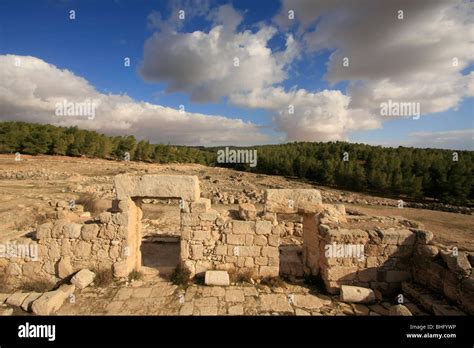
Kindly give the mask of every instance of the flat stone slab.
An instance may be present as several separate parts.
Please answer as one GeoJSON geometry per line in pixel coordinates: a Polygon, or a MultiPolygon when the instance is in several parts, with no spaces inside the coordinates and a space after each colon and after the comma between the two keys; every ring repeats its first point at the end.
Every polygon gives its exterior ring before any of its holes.
{"type": "Polygon", "coordinates": [[[375,302],[375,294],[372,289],[354,286],[343,285],[341,286],[340,295],[341,301],[352,303],[370,303],[375,302]]]}
{"type": "Polygon", "coordinates": [[[29,292],[17,292],[8,297],[5,303],[10,305],[20,307],[23,302],[30,294],[29,292]]]}
{"type": "Polygon", "coordinates": [[[265,193],[265,208],[267,212],[280,213],[296,213],[300,212],[309,213],[317,213],[323,210],[324,208],[322,204],[322,198],[319,190],[311,189],[267,189],[265,193]]]}
{"type": "Polygon", "coordinates": [[[60,309],[64,302],[68,297],[74,293],[75,287],[74,285],[62,285],[59,289],[45,293],[36,300],[32,304],[31,308],[33,312],[38,315],[49,315],[55,312],[60,309]]]}
{"type": "Polygon", "coordinates": [[[95,277],[95,273],[87,269],[83,269],[76,273],[71,280],[71,284],[75,285],[78,289],[83,289],[92,283],[95,277]]]}
{"type": "Polygon", "coordinates": [[[192,202],[197,201],[200,197],[200,190],[198,176],[174,175],[156,175],[154,174],[138,176],[132,176],[125,174],[115,176],[114,181],[118,201],[119,200],[125,200],[132,197],[155,198],[180,198],[186,201],[192,202]]]}
{"type": "Polygon", "coordinates": [[[229,275],[227,271],[222,271],[212,270],[210,271],[206,271],[205,276],[205,284],[207,285],[224,286],[228,286],[230,283],[229,275]]]}

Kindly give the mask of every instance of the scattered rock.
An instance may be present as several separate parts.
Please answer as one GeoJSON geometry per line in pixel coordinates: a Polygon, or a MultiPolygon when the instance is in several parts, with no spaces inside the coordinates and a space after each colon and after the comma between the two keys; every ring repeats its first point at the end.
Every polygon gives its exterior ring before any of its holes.
{"type": "Polygon", "coordinates": [[[412,314],[410,310],[405,306],[401,304],[396,304],[398,305],[391,306],[389,309],[389,315],[392,316],[412,316],[412,314]]]}
{"type": "Polygon", "coordinates": [[[19,307],[22,303],[30,294],[31,293],[25,292],[15,292],[15,293],[8,297],[5,303],[10,305],[13,306],[19,307]]]}
{"type": "Polygon", "coordinates": [[[32,304],[31,308],[33,312],[38,315],[49,315],[55,312],[60,309],[64,302],[68,297],[74,293],[75,287],[74,285],[62,285],[59,289],[45,293],[36,300],[32,304]]]}
{"type": "Polygon", "coordinates": [[[257,216],[256,208],[254,204],[248,203],[241,203],[243,204],[239,204],[239,217],[246,221],[255,220],[257,216]]]}
{"type": "Polygon", "coordinates": [[[340,295],[341,301],[353,303],[370,303],[375,302],[375,294],[373,290],[368,288],[359,287],[353,286],[341,285],[340,295]]]}
{"type": "Polygon", "coordinates": [[[71,284],[75,285],[78,289],[83,289],[92,283],[95,277],[95,273],[89,270],[85,269],[82,270],[75,274],[71,280],[71,284]]]}

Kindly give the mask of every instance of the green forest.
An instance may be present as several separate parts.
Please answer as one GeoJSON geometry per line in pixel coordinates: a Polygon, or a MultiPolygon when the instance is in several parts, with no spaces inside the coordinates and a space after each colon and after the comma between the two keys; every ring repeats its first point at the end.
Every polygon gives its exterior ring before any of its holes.
{"type": "Polygon", "coordinates": [[[257,150],[258,162],[256,168],[245,164],[233,164],[217,163],[217,151],[223,147],[196,147],[165,144],[151,144],[146,140],[137,141],[134,136],[108,136],[92,131],[83,130],[76,127],[60,127],[19,122],[0,122],[0,153],[17,153],[35,155],[39,154],[94,157],[107,159],[122,160],[128,155],[130,160],[163,163],[197,163],[213,166],[222,166],[259,173],[288,176],[309,180],[318,184],[357,191],[366,191],[394,196],[410,197],[414,199],[431,198],[447,203],[464,205],[473,203],[474,191],[472,184],[474,152],[447,150],[410,148],[406,147],[390,148],[343,142],[298,142],[276,145],[254,146],[248,149],[257,150]]]}

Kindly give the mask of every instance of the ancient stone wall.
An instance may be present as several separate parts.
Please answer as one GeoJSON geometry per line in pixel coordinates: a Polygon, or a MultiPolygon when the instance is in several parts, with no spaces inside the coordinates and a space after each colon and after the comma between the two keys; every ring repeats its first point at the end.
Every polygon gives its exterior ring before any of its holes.
{"type": "Polygon", "coordinates": [[[103,212],[97,219],[84,222],[72,222],[65,219],[60,219],[40,225],[34,239],[24,238],[14,241],[14,245],[29,249],[32,256],[31,251],[37,250],[36,257],[18,257],[19,255],[3,259],[5,271],[12,283],[35,279],[47,279],[55,281],[65,278],[82,269],[102,270],[106,269],[113,270],[116,276],[121,277],[128,275],[133,269],[139,269],[141,264],[140,243],[140,225],[132,225],[136,220],[141,221],[141,210],[130,200],[116,202],[116,212],[103,212]]]}
{"type": "MultiPolygon", "coordinates": [[[[470,314],[474,315],[474,281],[471,264],[472,260],[472,256],[466,252],[440,245],[436,246],[430,243],[433,236],[431,232],[417,231],[419,235],[424,237],[419,238],[413,257],[412,269],[413,273],[417,277],[413,277],[415,282],[437,293],[441,293],[448,299],[470,314]]],[[[436,308],[430,308],[435,306],[435,302],[431,300],[430,295],[425,295],[419,296],[426,306],[436,313],[436,308]]]]}
{"type": "Polygon", "coordinates": [[[416,241],[416,235],[407,225],[407,221],[394,218],[389,218],[365,216],[349,216],[345,214],[344,206],[338,205],[324,205],[324,209],[316,215],[304,214],[303,229],[304,244],[303,244],[306,273],[315,276],[320,276],[324,283],[328,292],[337,294],[341,285],[354,285],[378,289],[384,293],[394,292],[401,287],[401,282],[411,279],[411,261],[416,241]]]}
{"type": "Polygon", "coordinates": [[[190,204],[189,212],[184,211],[181,215],[182,232],[181,239],[181,258],[183,263],[194,275],[214,269],[246,274],[255,278],[279,276],[279,254],[278,249],[280,241],[279,232],[270,221],[263,220],[249,221],[235,220],[228,217],[223,217],[218,213],[210,208],[210,200],[202,197],[199,201],[190,204]]]}

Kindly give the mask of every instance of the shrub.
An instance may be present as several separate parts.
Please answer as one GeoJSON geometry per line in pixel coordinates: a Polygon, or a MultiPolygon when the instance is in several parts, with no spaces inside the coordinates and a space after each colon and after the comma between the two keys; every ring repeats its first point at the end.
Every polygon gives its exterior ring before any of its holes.
{"type": "Polygon", "coordinates": [[[21,284],[21,289],[27,291],[43,293],[41,292],[47,292],[55,288],[56,284],[53,282],[49,280],[43,279],[35,279],[31,280],[25,281],[21,284]]]}
{"type": "Polygon", "coordinates": [[[229,277],[231,282],[234,283],[240,283],[244,282],[248,283],[252,283],[252,279],[254,275],[253,271],[249,269],[241,270],[239,271],[235,269],[229,271],[229,277]]]}
{"type": "Polygon", "coordinates": [[[171,282],[176,285],[185,285],[189,284],[190,280],[190,272],[188,269],[181,266],[177,266],[173,272],[170,277],[171,282]]]}
{"type": "Polygon", "coordinates": [[[134,281],[139,280],[141,279],[143,275],[140,271],[134,270],[128,276],[129,281],[134,281]]]}
{"type": "Polygon", "coordinates": [[[95,275],[96,275],[94,279],[94,285],[98,287],[106,287],[113,283],[114,282],[114,278],[113,273],[111,269],[96,269],[97,270],[94,270],[95,275]]]}

